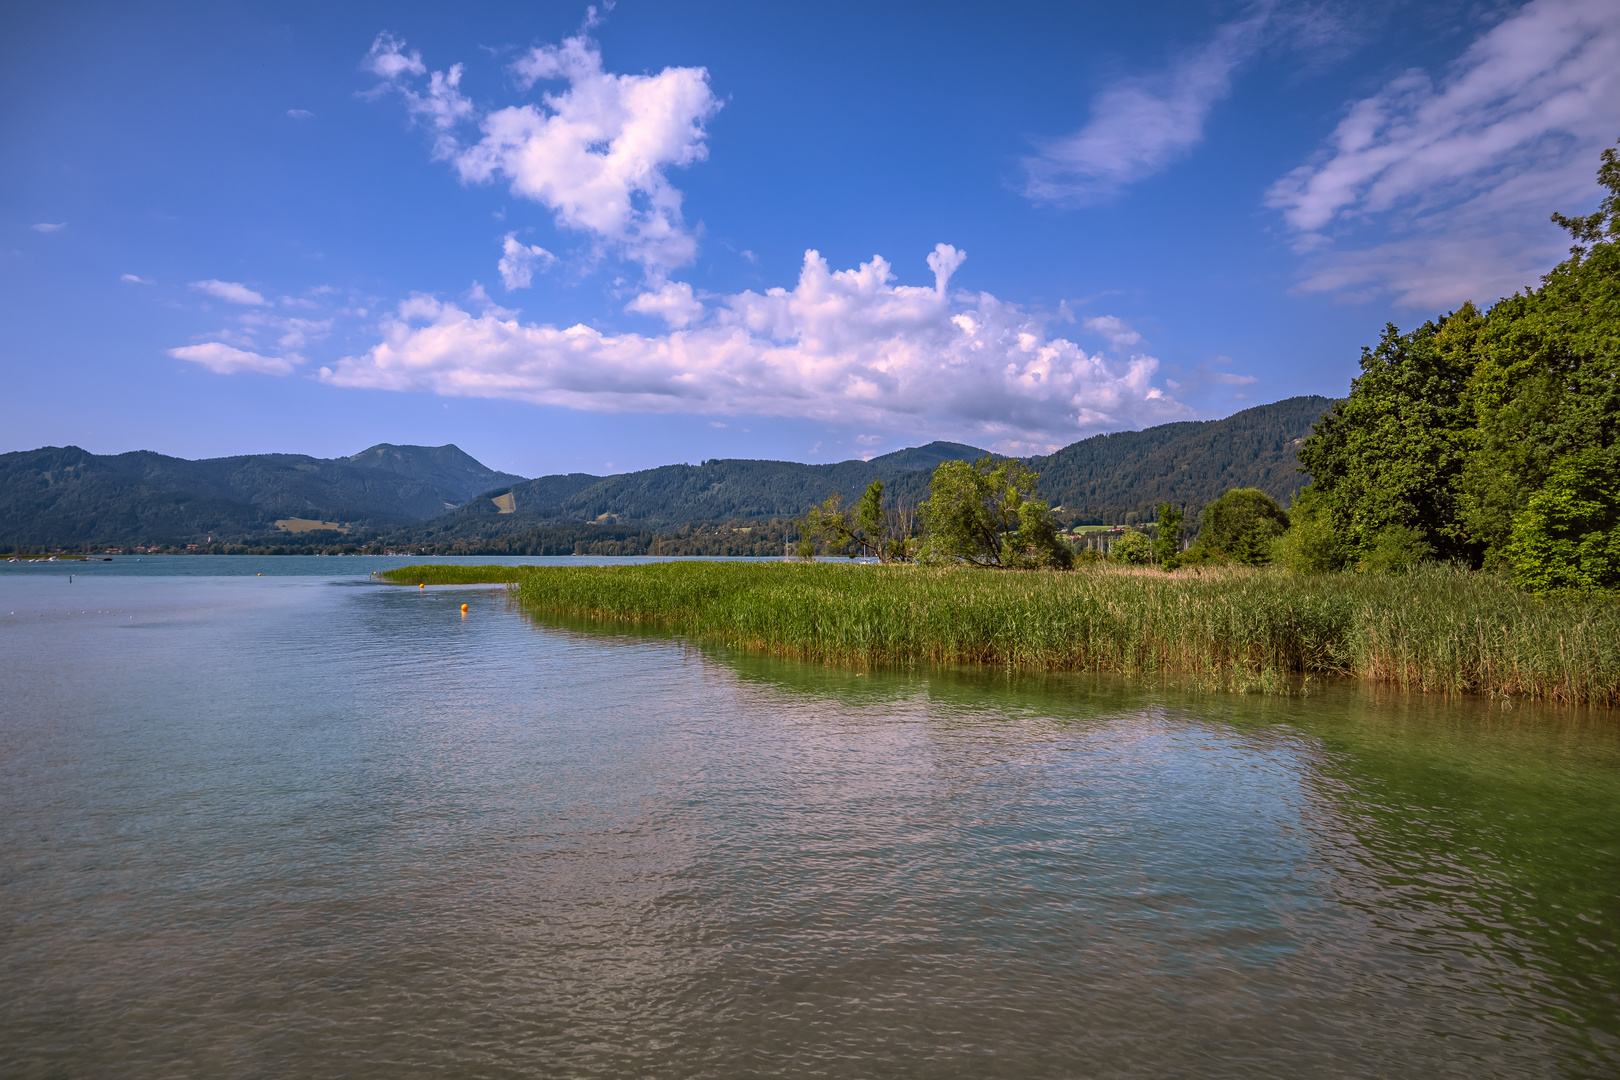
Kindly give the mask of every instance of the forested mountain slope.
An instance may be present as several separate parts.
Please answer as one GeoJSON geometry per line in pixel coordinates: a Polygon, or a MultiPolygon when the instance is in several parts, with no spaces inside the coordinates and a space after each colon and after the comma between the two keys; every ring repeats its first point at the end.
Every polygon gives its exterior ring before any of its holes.
{"type": "Polygon", "coordinates": [[[1154,519],[1158,505],[1166,502],[1194,511],[1233,487],[1257,487],[1287,505],[1309,479],[1298,471],[1297,449],[1316,421],[1334,404],[1330,398],[1304,395],[1247,409],[1220,420],[1172,423],[1137,431],[1100,435],[1072,444],[1050,455],[1027,460],[1039,475],[1039,489],[1052,505],[1063,507],[1062,517],[1068,520],[1115,523],[1154,519]]]}
{"type": "Polygon", "coordinates": [[[474,495],[505,485],[522,482],[523,477],[490,469],[452,443],[435,447],[383,443],[369,448],[344,460],[355,466],[383,470],[454,493],[456,502],[462,502],[474,495]]]}
{"type": "MultiPolygon", "coordinates": [[[[252,455],[191,462],[144,451],[101,457],[71,446],[0,455],[0,547],[195,543],[207,540],[275,544],[277,519],[302,518],[345,523],[344,541],[382,540],[397,545],[475,541],[598,523],[665,531],[695,522],[760,522],[798,517],[836,491],[852,503],[875,477],[887,484],[886,501],[914,506],[926,498],[933,468],[945,460],[977,460],[986,451],[959,443],[937,442],[873,458],[824,465],[725,458],[604,477],[579,472],[527,480],[491,470],[453,446],[432,448],[381,444],[348,458],[327,460],[297,455],[252,455]]],[[[1168,500],[1193,512],[1231,487],[1255,486],[1288,503],[1307,478],[1296,470],[1297,443],[1333,402],[1321,397],[1302,397],[1249,409],[1219,421],[1179,423],[1094,437],[1029,462],[1040,475],[1040,489],[1066,521],[1112,523],[1152,518],[1157,504],[1168,500]]]]}
{"type": "Polygon", "coordinates": [[[943,460],[976,460],[987,451],[958,443],[936,442],[863,461],[853,460],[824,465],[743,459],[714,459],[698,465],[680,464],[606,477],[577,474],[547,476],[496,491],[434,521],[396,531],[389,539],[397,543],[506,535],[549,524],[615,519],[665,528],[697,521],[761,520],[798,516],[836,491],[853,502],[873,479],[882,478],[889,487],[890,497],[914,505],[926,497],[932,469],[943,460]]]}
{"type": "Polygon", "coordinates": [[[437,516],[481,491],[521,478],[491,470],[453,446],[433,448],[382,445],[345,459],[321,459],[300,455],[250,455],[194,461],[143,451],[99,456],[75,447],[57,447],[0,455],[0,545],[88,545],[186,542],[273,532],[276,519],[304,518],[356,524],[373,529],[437,516]]]}

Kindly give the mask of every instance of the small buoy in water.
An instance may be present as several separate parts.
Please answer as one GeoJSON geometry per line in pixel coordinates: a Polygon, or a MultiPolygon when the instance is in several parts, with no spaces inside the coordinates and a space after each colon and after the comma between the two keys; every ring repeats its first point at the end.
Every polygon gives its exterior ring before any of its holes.
{"type": "Polygon", "coordinates": [[[257,574],[255,575],[257,576],[262,576],[262,572],[257,574]]]}
{"type": "Polygon", "coordinates": [[[419,583],[419,588],[421,589],[425,589],[425,583],[419,583]]]}
{"type": "Polygon", "coordinates": [[[469,606],[466,602],[461,605],[461,610],[463,614],[467,613],[469,610],[469,606]]]}

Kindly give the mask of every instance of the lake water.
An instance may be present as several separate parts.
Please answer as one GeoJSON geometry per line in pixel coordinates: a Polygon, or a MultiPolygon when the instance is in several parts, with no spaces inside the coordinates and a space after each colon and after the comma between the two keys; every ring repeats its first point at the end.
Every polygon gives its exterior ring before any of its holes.
{"type": "Polygon", "coordinates": [[[0,568],[0,1071],[5,1077],[790,1076],[1584,1077],[1620,1075],[1620,722],[1613,716],[1395,696],[1346,685],[1301,698],[1238,696],[1080,676],[1014,677],[1001,672],[863,673],[728,654],[666,637],[534,620],[496,589],[400,589],[367,579],[395,559],[176,557],[0,568]]]}

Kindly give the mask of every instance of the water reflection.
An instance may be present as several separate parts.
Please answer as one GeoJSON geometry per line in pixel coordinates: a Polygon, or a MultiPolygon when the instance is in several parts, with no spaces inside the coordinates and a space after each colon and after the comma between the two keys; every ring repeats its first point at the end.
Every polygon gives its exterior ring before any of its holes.
{"type": "Polygon", "coordinates": [[[1616,868],[1620,775],[1612,723],[1331,689],[1303,699],[1241,697],[1091,678],[964,671],[861,673],[704,650],[671,638],[528,620],[498,592],[349,587],[289,577],[98,581],[78,614],[7,579],[0,645],[7,659],[0,710],[0,1073],[23,1076],[103,1073],[716,1075],[1597,1075],[1617,1069],[1616,868]]]}

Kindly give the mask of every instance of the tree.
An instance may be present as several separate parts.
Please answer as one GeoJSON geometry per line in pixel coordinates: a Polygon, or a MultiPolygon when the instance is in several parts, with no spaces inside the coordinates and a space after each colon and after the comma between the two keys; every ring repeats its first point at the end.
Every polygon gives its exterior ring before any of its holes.
{"type": "Polygon", "coordinates": [[[1153,561],[1155,550],[1154,541],[1141,531],[1131,529],[1113,539],[1110,545],[1108,554],[1110,559],[1126,565],[1148,565],[1153,561]]]}
{"type": "Polygon", "coordinates": [[[884,563],[910,560],[916,552],[916,542],[912,536],[912,515],[906,506],[896,506],[886,510],[883,505],[884,482],[875,478],[867,488],[856,510],[854,518],[854,540],[884,563]]]}
{"type": "Polygon", "coordinates": [[[853,510],[844,510],[841,493],[835,492],[818,506],[811,509],[800,523],[797,555],[807,560],[813,559],[817,542],[822,543],[830,553],[848,553],[852,558],[864,554],[875,556],[882,562],[907,561],[915,555],[916,543],[911,536],[911,515],[903,506],[885,510],[883,503],[884,482],[874,478],[853,510]]]}
{"type": "Polygon", "coordinates": [[[1620,451],[1588,449],[1567,456],[1554,466],[1544,487],[1529,498],[1526,510],[1515,520],[1507,553],[1516,583],[1536,593],[1620,587],[1620,459],[1620,451]]]}
{"type": "Polygon", "coordinates": [[[1474,366],[1473,349],[1484,319],[1470,303],[1453,314],[1404,335],[1391,323],[1377,347],[1363,350],[1361,375],[1352,382],[1351,393],[1318,422],[1299,450],[1300,466],[1311,474],[1316,512],[1326,517],[1353,558],[1369,555],[1383,531],[1393,526],[1419,530],[1425,541],[1448,557],[1472,559],[1478,554],[1459,521],[1457,504],[1461,475],[1473,442],[1474,417],[1463,395],[1474,366]]]}
{"type": "Polygon", "coordinates": [[[940,555],[975,565],[1015,568],[1051,567],[1066,568],[1072,564],[1073,554],[1057,535],[1057,527],[1047,504],[1035,497],[1037,474],[1017,460],[986,457],[972,464],[958,461],[943,462],[934,471],[929,499],[919,508],[928,529],[931,549],[940,555]]]}
{"type": "Polygon", "coordinates": [[[1183,513],[1165,502],[1159,508],[1157,536],[1154,541],[1153,551],[1155,559],[1165,570],[1174,570],[1181,563],[1181,552],[1180,547],[1183,534],[1183,513]]]}
{"type": "Polygon", "coordinates": [[[799,556],[807,560],[814,559],[817,542],[821,544],[829,554],[841,554],[847,552],[853,539],[853,529],[849,515],[843,508],[842,494],[835,492],[817,506],[812,508],[800,523],[799,530],[800,538],[797,550],[799,556]]]}
{"type": "Polygon", "coordinates": [[[1603,152],[1597,180],[1608,193],[1595,214],[1572,218],[1554,213],[1551,220],[1568,230],[1575,242],[1569,258],[1544,276],[1540,287],[1501,301],[1491,311],[1479,343],[1476,369],[1469,385],[1469,400],[1477,426],[1476,447],[1462,478],[1461,522],[1484,550],[1487,565],[1511,561],[1508,551],[1517,521],[1560,462],[1586,451],[1612,448],[1620,431],[1620,154],[1612,147],[1603,152]]]}
{"type": "Polygon", "coordinates": [[[1276,501],[1256,488],[1238,488],[1229,491],[1203,509],[1198,538],[1190,554],[1199,560],[1260,565],[1270,561],[1273,543],[1288,529],[1288,515],[1276,501]]]}

